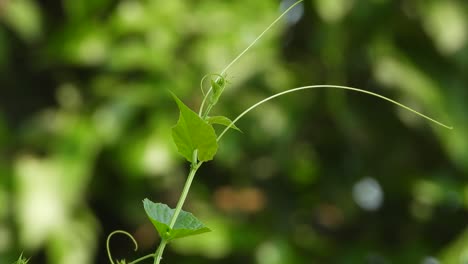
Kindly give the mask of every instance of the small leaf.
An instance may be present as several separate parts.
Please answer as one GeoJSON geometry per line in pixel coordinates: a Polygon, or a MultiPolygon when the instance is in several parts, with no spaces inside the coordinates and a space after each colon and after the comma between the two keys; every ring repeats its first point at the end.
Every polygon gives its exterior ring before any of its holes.
{"type": "Polygon", "coordinates": [[[211,79],[211,86],[213,90],[213,92],[210,98],[210,103],[213,105],[215,105],[224,90],[226,83],[226,81],[224,77],[220,75],[216,75],[218,76],[218,79],[216,80],[211,79]]]}
{"type": "Polygon", "coordinates": [[[12,264],[27,264],[29,261],[30,260],[23,257],[23,254],[21,254],[18,260],[12,264]]]}
{"type": "Polygon", "coordinates": [[[181,101],[176,95],[172,94],[179,108],[180,112],[179,120],[176,125],[172,130],[172,136],[180,154],[186,158],[189,162],[193,162],[193,152],[198,149],[198,159],[201,161],[207,161],[212,160],[217,151],[218,147],[216,139],[216,134],[212,126],[207,123],[181,101]]]}
{"type": "Polygon", "coordinates": [[[234,124],[232,124],[232,121],[228,118],[224,116],[214,116],[206,119],[206,120],[208,123],[209,124],[216,124],[223,125],[227,127],[230,126],[230,128],[234,129],[242,133],[242,131],[234,124]]]}
{"type": "Polygon", "coordinates": [[[143,202],[145,211],[161,237],[162,238],[168,241],[180,238],[199,234],[211,231],[192,214],[188,212],[181,210],[181,211],[172,230],[169,228],[170,222],[175,210],[168,207],[167,205],[159,203],[154,203],[148,199],[144,199],[143,202]]]}

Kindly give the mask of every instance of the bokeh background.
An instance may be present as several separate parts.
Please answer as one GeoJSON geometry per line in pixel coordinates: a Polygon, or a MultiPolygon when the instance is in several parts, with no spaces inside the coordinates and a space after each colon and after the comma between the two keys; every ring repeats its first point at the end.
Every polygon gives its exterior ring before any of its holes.
{"type": "MultiPolygon", "coordinates": [[[[254,264],[337,263],[379,263],[466,264],[468,259],[468,4],[465,0],[306,0],[276,26],[228,72],[229,86],[214,112],[233,118],[253,103],[274,93],[302,85],[321,84],[349,85],[386,95],[453,126],[455,130],[447,130],[376,98],[351,92],[322,89],[284,96],[254,111],[237,124],[245,133],[230,132],[224,137],[215,160],[204,165],[199,171],[184,209],[193,212],[214,232],[173,243],[166,251],[163,263],[250,263],[254,264]]],[[[211,0],[0,0],[0,263],[10,264],[23,252],[34,263],[66,264],[107,263],[104,238],[115,229],[126,229],[139,241],[140,249],[135,254],[127,237],[115,237],[111,244],[115,257],[130,260],[154,251],[159,239],[142,209],[143,198],[175,206],[188,170],[188,165],[176,151],[170,132],[178,117],[178,109],[166,90],[170,89],[195,110],[202,99],[198,81],[206,74],[219,72],[293,1],[269,0],[215,1],[211,0]]]]}

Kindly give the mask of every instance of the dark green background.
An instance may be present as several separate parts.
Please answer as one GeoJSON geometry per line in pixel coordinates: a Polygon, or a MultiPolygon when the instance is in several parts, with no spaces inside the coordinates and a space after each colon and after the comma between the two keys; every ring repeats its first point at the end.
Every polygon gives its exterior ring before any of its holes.
{"type": "MultiPolygon", "coordinates": [[[[349,85],[388,96],[453,126],[454,130],[445,129],[374,97],[345,91],[322,89],[287,95],[259,108],[237,123],[244,133],[230,132],[223,138],[215,160],[204,165],[199,171],[184,209],[192,212],[214,232],[171,244],[162,263],[256,263],[260,264],[299,263],[439,263],[468,264],[468,5],[465,0],[353,0],[307,0],[276,26],[227,73],[229,84],[214,112],[233,118],[250,105],[274,93],[303,85],[322,84],[349,85]],[[368,210],[356,201],[356,191],[362,196],[383,195],[383,201],[368,210]]],[[[104,238],[114,229],[124,229],[135,235],[140,244],[139,253],[133,253],[131,242],[123,236],[112,239],[114,256],[130,260],[156,249],[158,238],[143,210],[142,201],[145,197],[175,206],[189,168],[171,141],[170,129],[177,122],[178,110],[166,89],[173,91],[191,107],[198,108],[202,98],[198,82],[206,73],[218,73],[267,26],[292,2],[267,0],[247,1],[113,0],[2,0],[0,4],[0,263],[12,263],[22,251],[34,263],[68,264],[107,263],[104,238]]]]}

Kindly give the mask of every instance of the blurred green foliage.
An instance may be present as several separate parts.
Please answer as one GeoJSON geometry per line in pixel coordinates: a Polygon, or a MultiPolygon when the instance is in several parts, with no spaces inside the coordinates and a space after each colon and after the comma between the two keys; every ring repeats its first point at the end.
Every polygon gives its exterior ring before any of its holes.
{"type": "MultiPolygon", "coordinates": [[[[465,0],[352,1],[346,0],[306,0],[228,72],[229,85],[214,112],[233,118],[251,104],[275,92],[302,85],[327,83],[353,86],[384,94],[455,126],[453,132],[434,126],[415,116],[373,98],[340,91],[319,90],[287,96],[261,107],[238,124],[245,134],[230,133],[222,139],[217,157],[199,171],[185,209],[194,212],[213,232],[170,245],[164,263],[255,263],[260,264],[293,263],[468,263],[468,6],[465,0]]],[[[135,235],[140,244],[139,256],[153,251],[158,239],[144,213],[141,201],[146,197],[172,205],[176,202],[188,170],[182,157],[177,154],[170,137],[170,129],[176,123],[178,111],[166,89],[170,89],[194,109],[201,103],[199,81],[204,74],[218,72],[260,33],[291,1],[258,0],[254,1],[70,0],[55,1],[2,0],[0,6],[0,263],[13,263],[23,251],[32,263],[70,264],[106,263],[104,239],[113,229],[124,229],[135,235]]],[[[128,240],[116,238],[111,243],[117,258],[136,258],[128,240]]]]}

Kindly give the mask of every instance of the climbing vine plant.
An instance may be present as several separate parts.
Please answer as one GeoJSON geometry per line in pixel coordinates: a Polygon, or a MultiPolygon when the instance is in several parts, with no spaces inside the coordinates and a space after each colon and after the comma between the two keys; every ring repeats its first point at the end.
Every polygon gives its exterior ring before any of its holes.
{"type": "MultiPolygon", "coordinates": [[[[161,263],[163,254],[166,247],[173,240],[212,231],[191,213],[181,210],[184,204],[195,176],[202,164],[213,159],[217,152],[219,142],[229,129],[241,131],[235,124],[245,115],[262,104],[280,96],[290,93],[319,88],[339,89],[367,94],[385,100],[447,129],[452,129],[452,127],[444,124],[398,102],[384,96],[368,91],[351,87],[336,85],[313,85],[294,88],[275,94],[256,103],[247,109],[232,120],[224,116],[210,116],[211,111],[218,102],[227,85],[226,74],[230,67],[234,64],[267,32],[287,13],[301,2],[302,0],[293,4],[276,19],[246,48],[218,74],[209,74],[202,78],[200,86],[203,96],[203,100],[197,113],[184,104],[174,93],[170,92],[180,112],[179,118],[172,130],[172,138],[179,152],[190,164],[190,170],[178,202],[174,209],[165,204],[153,202],[147,198],[143,200],[143,206],[146,213],[161,238],[160,243],[154,253],[139,258],[127,263],[132,264],[148,259],[154,259],[154,264],[161,263]],[[226,127],[218,136],[213,126],[220,125],[226,127]],[[209,86],[208,90],[203,86],[209,79],[209,86]]],[[[138,247],[136,241],[127,231],[117,230],[108,235],[107,242],[107,251],[110,262],[115,264],[110,249],[110,238],[116,234],[123,234],[131,237],[137,251],[138,247]]],[[[117,260],[117,264],[125,264],[127,260],[117,260]]]]}

